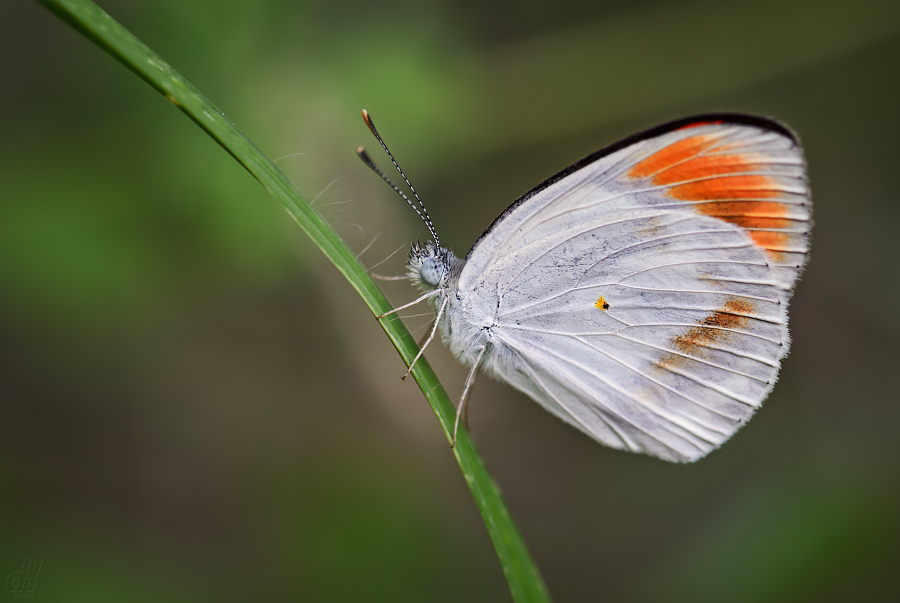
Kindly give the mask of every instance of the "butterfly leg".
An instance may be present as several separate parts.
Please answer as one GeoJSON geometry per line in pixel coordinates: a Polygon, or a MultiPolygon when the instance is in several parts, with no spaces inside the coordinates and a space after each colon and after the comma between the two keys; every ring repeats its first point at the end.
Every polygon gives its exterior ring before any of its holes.
{"type": "Polygon", "coordinates": [[[457,410],[454,427],[451,449],[455,446],[460,418],[465,411],[468,394],[473,383],[476,371],[485,352],[486,347],[482,347],[476,359],[473,364],[466,381],[457,410]]]}
{"type": "Polygon", "coordinates": [[[444,311],[449,300],[449,297],[445,297],[437,314],[434,325],[429,336],[422,346],[410,365],[406,373],[400,378],[404,380],[408,376],[418,360],[424,352],[425,348],[430,344],[434,337],[438,328],[440,319],[444,311]]]}
{"type": "Polygon", "coordinates": [[[386,281],[390,281],[409,280],[409,275],[393,276],[387,276],[381,275],[370,271],[369,275],[378,280],[386,281]]]}
{"type": "Polygon", "coordinates": [[[421,296],[415,300],[411,302],[398,307],[391,310],[380,315],[376,316],[376,320],[380,319],[386,316],[404,309],[417,304],[424,300],[439,294],[441,293],[441,289],[434,289],[436,290],[427,293],[421,296]]]}

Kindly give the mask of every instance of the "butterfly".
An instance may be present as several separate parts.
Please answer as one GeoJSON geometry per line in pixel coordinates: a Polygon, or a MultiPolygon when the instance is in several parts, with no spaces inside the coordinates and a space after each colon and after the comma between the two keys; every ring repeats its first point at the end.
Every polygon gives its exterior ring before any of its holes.
{"type": "Polygon", "coordinates": [[[363,117],[417,199],[415,204],[377,168],[361,146],[358,155],[409,203],[428,227],[432,241],[411,246],[407,277],[424,291],[421,297],[382,316],[427,300],[436,308],[435,324],[410,369],[438,331],[449,350],[470,368],[458,408],[453,439],[477,370],[483,370],[529,395],[549,412],[607,446],[679,462],[694,462],[725,443],[754,413],[772,390],[789,347],[788,301],[808,258],[812,208],[803,153],[796,135],[776,121],[751,115],[726,113],[695,116],[666,123],[607,146],[564,169],[520,197],[498,216],[462,260],[442,245],[424,205],[384,143],[366,110],[363,117]]]}

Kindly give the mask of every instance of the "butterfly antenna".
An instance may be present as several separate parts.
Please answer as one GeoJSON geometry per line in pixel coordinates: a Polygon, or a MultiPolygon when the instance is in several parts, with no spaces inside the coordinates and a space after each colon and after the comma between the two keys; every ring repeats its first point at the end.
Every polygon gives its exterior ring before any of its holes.
{"type": "Polygon", "coordinates": [[[366,165],[382,178],[386,182],[413,208],[425,224],[433,238],[436,245],[440,247],[438,236],[425,206],[412,185],[379,134],[367,111],[363,108],[362,113],[364,121],[383,148],[402,177],[412,192],[418,202],[419,208],[395,185],[391,182],[383,172],[377,168],[362,146],[357,147],[357,153],[366,165]]]}

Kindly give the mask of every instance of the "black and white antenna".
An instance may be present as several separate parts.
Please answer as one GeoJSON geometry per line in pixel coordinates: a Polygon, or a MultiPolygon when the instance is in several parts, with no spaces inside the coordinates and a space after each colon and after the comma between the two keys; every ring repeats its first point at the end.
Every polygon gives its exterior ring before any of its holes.
{"type": "Polygon", "coordinates": [[[364,121],[390,158],[392,162],[412,192],[418,202],[419,208],[414,204],[404,192],[403,192],[376,166],[362,146],[357,147],[356,152],[363,162],[393,188],[416,212],[423,221],[428,229],[437,247],[440,247],[439,239],[429,215],[422,201],[412,185],[380,136],[371,119],[367,111],[363,108],[362,113],[364,121]]]}

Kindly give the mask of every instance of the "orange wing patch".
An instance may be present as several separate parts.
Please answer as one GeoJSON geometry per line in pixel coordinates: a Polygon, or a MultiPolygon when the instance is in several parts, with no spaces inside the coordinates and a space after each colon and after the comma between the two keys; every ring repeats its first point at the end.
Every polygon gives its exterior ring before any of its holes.
{"type": "Polygon", "coordinates": [[[668,191],[667,195],[683,201],[699,201],[693,208],[698,212],[739,226],[747,230],[747,234],[774,259],[780,261],[783,257],[781,252],[788,243],[788,235],[783,232],[756,229],[785,228],[790,222],[783,217],[787,214],[787,206],[776,201],[764,201],[760,199],[777,197],[779,193],[770,179],[763,176],[722,176],[674,186],[668,191]],[[737,201],[732,199],[751,199],[737,201]]]}
{"type": "Polygon", "coordinates": [[[778,195],[778,191],[773,189],[775,183],[768,177],[751,175],[729,176],[717,176],[712,174],[694,181],[672,187],[667,194],[672,197],[682,200],[699,201],[703,200],[772,198],[778,195]]]}
{"type": "Polygon", "coordinates": [[[742,172],[750,172],[757,171],[762,168],[760,164],[761,158],[754,156],[738,154],[726,154],[722,155],[710,155],[697,157],[671,167],[656,174],[652,180],[653,184],[660,185],[672,184],[711,176],[742,172]]]}
{"type": "MultiPolygon", "coordinates": [[[[736,225],[747,230],[747,234],[774,259],[780,261],[783,257],[782,251],[788,243],[787,233],[768,230],[786,228],[790,223],[785,205],[775,200],[781,195],[777,182],[770,177],[753,174],[765,168],[765,157],[755,154],[730,153],[711,155],[701,155],[704,151],[715,144],[717,138],[699,135],[685,138],[658,151],[632,167],[628,174],[631,179],[652,177],[651,182],[660,186],[673,185],[666,192],[667,196],[683,201],[695,202],[695,211],[736,225]]],[[[707,124],[697,123],[685,127],[694,127],[707,124]]],[[[725,149],[721,145],[716,151],[725,149]]]]}
{"type": "Polygon", "coordinates": [[[649,177],[675,165],[696,156],[704,150],[715,144],[717,139],[713,137],[700,135],[686,138],[672,144],[656,152],[635,165],[629,170],[628,175],[632,179],[649,177]]]}

